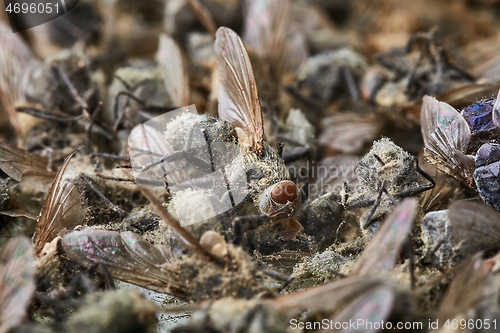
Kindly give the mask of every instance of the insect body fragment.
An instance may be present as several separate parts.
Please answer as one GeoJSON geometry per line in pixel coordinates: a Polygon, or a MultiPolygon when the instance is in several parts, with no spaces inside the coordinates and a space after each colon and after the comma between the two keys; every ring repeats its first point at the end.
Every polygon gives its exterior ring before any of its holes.
{"type": "MultiPolygon", "coordinates": [[[[191,224],[202,221],[233,209],[248,198],[252,199],[261,216],[254,216],[249,219],[240,218],[241,225],[248,221],[286,220],[295,213],[300,203],[300,194],[296,185],[289,180],[289,173],[283,161],[275,149],[268,144],[264,134],[262,113],[256,83],[249,58],[245,48],[239,37],[232,31],[226,28],[220,28],[216,34],[215,51],[218,71],[220,76],[219,107],[219,119],[206,115],[197,115],[193,107],[183,108],[156,118],[134,129],[129,140],[129,150],[137,181],[142,184],[156,182],[155,185],[167,185],[172,194],[172,202],[176,202],[176,197],[200,193],[207,197],[210,204],[205,205],[193,200],[192,212],[201,211],[197,208],[206,206],[215,207],[210,214],[187,214],[195,215],[194,220],[181,222],[181,224],[191,224]]],[[[176,214],[181,218],[187,217],[183,214],[176,214]]],[[[243,230],[236,225],[236,229],[243,230]]],[[[297,226],[298,222],[291,224],[297,226]]]]}

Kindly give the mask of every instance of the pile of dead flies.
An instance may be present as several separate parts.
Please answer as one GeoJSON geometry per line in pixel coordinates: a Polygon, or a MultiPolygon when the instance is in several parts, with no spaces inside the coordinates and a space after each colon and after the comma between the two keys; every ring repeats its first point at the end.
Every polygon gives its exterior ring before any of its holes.
{"type": "Polygon", "coordinates": [[[0,14],[0,332],[386,332],[497,332],[500,328],[500,96],[500,7],[497,0],[430,1],[374,0],[147,0],[142,2],[81,0],[65,14],[42,24],[20,7],[7,7],[0,14]]]}

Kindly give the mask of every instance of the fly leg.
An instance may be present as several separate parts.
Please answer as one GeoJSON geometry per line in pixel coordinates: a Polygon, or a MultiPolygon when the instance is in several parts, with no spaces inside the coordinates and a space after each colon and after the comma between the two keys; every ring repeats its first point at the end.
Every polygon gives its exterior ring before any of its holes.
{"type": "Polygon", "coordinates": [[[140,81],[132,86],[119,76],[115,74],[115,78],[117,79],[125,86],[126,90],[118,92],[115,97],[114,104],[114,112],[115,122],[112,129],[116,132],[116,131],[121,128],[120,126],[124,120],[125,115],[125,111],[129,106],[130,100],[132,100],[139,104],[142,109],[138,115],[142,117],[142,121],[150,120],[153,116],[146,113],[148,112],[165,113],[179,108],[179,106],[163,106],[151,105],[142,99],[138,97],[134,94],[139,88],[146,85],[152,81],[148,79],[140,81]],[[126,98],[126,102],[120,108],[120,101],[122,98],[126,98]]]}
{"type": "Polygon", "coordinates": [[[357,83],[351,69],[347,66],[343,66],[339,69],[342,73],[344,79],[349,91],[351,98],[354,102],[358,102],[361,100],[360,95],[359,87],[359,83],[357,83]]]}
{"type": "Polygon", "coordinates": [[[117,213],[121,215],[125,213],[125,211],[112,203],[92,182],[92,181],[89,177],[82,173],[81,173],[79,177],[87,186],[90,189],[111,209],[117,213]]]}
{"type": "Polygon", "coordinates": [[[407,189],[403,191],[399,192],[394,195],[394,197],[399,199],[400,198],[409,197],[418,195],[428,190],[430,190],[434,188],[436,184],[433,178],[425,172],[420,168],[418,162],[418,160],[415,156],[415,167],[417,172],[427,180],[430,182],[426,184],[425,184],[412,188],[407,189]]]}

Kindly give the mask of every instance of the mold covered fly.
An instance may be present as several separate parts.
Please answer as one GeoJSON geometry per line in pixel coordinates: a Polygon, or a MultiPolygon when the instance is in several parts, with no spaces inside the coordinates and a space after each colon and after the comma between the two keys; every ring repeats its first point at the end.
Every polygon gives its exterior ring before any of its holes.
{"type": "MultiPolygon", "coordinates": [[[[300,193],[296,184],[290,181],[288,170],[275,148],[270,146],[265,137],[262,114],[255,77],[245,46],[235,32],[223,27],[216,32],[215,51],[219,76],[219,119],[206,115],[198,115],[193,106],[176,110],[155,118],[135,128],[129,138],[129,150],[137,184],[158,190],[167,187],[170,194],[169,205],[183,226],[197,223],[222,214],[230,215],[218,220],[219,227],[209,227],[221,231],[233,230],[227,237],[234,237],[236,242],[247,242],[246,232],[253,227],[260,230],[259,223],[273,220],[273,227],[285,236],[294,235],[303,227],[291,218],[300,204],[300,193]],[[242,210],[250,207],[248,198],[255,203],[249,216],[242,210]],[[236,213],[243,216],[232,219],[236,213]]],[[[193,227],[199,228],[202,224],[193,227]]]]}

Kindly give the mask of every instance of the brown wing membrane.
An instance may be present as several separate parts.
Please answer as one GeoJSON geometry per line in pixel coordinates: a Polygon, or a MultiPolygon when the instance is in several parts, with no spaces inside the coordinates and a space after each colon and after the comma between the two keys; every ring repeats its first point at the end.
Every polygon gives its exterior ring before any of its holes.
{"type": "Polygon", "coordinates": [[[40,63],[33,55],[26,43],[22,39],[19,34],[15,34],[4,24],[0,21],[0,100],[7,113],[12,124],[20,132],[20,126],[14,103],[25,99],[25,90],[34,68],[40,63]]]}
{"type": "Polygon", "coordinates": [[[457,268],[458,272],[452,281],[441,304],[438,315],[439,323],[445,323],[447,319],[452,319],[460,314],[464,314],[480,303],[489,300],[496,303],[496,298],[499,291],[490,285],[487,280],[489,271],[487,266],[481,258],[481,252],[470,257],[466,260],[457,268]]]}
{"type": "Polygon", "coordinates": [[[319,310],[337,310],[356,297],[381,286],[385,283],[378,279],[373,279],[368,277],[356,276],[351,276],[344,279],[331,282],[302,291],[282,296],[270,301],[271,304],[276,307],[279,311],[291,316],[294,316],[307,309],[312,312],[319,310]]]}
{"type": "Polygon", "coordinates": [[[170,259],[167,251],[163,248],[155,246],[144,240],[138,235],[131,232],[118,232],[102,230],[83,230],[69,233],[63,236],[62,246],[71,259],[83,266],[89,267],[95,264],[104,264],[112,277],[150,289],[180,296],[168,275],[161,269],[162,265],[167,264],[170,259]]]}
{"type": "Polygon", "coordinates": [[[189,88],[188,79],[182,54],[180,49],[172,38],[165,34],[161,34],[159,38],[159,43],[156,55],[156,59],[161,68],[165,84],[166,87],[174,105],[181,107],[189,104],[189,88]]]}
{"type": "Polygon", "coordinates": [[[24,236],[18,236],[11,239],[3,248],[0,253],[0,332],[7,332],[21,323],[26,316],[27,309],[32,296],[35,290],[35,271],[33,250],[30,240],[24,236]]]}
{"type": "Polygon", "coordinates": [[[449,215],[452,237],[455,244],[460,244],[461,252],[468,254],[475,253],[479,251],[487,251],[500,248],[500,215],[492,208],[483,203],[466,201],[456,201],[449,206],[449,215]]]}
{"type": "Polygon", "coordinates": [[[265,0],[245,0],[246,12],[245,30],[243,35],[243,39],[246,45],[250,47],[269,62],[275,69],[278,64],[279,59],[282,53],[285,40],[290,19],[290,4],[288,0],[275,0],[271,1],[265,0]]]}
{"type": "Polygon", "coordinates": [[[6,143],[0,143],[0,168],[8,175],[12,178],[20,182],[24,185],[43,192],[47,192],[49,189],[56,175],[56,172],[50,170],[49,161],[45,158],[27,151],[10,145],[6,143]]]}
{"type": "Polygon", "coordinates": [[[400,248],[408,235],[414,219],[418,202],[412,198],[407,198],[399,204],[387,218],[379,230],[361,254],[351,272],[352,275],[367,275],[387,271],[393,268],[398,257],[400,248]]]}
{"type": "Polygon", "coordinates": [[[82,223],[86,214],[86,209],[82,205],[80,195],[75,185],[68,181],[63,179],[64,173],[72,157],[77,152],[75,151],[67,157],[57,173],[44,205],[42,208],[33,237],[33,242],[36,254],[40,254],[45,244],[51,241],[65,230],[71,230],[73,227],[82,223]]]}
{"type": "Polygon", "coordinates": [[[227,121],[244,130],[249,140],[250,149],[257,154],[261,154],[264,137],[263,121],[262,114],[257,87],[251,63],[244,45],[236,33],[230,29],[223,27],[217,29],[215,45],[215,51],[220,81],[219,98],[219,118],[227,121]]]}
{"type": "Polygon", "coordinates": [[[475,168],[474,158],[466,153],[470,140],[470,129],[464,118],[452,107],[446,103],[437,101],[434,97],[424,96],[422,107],[421,118],[422,133],[425,145],[424,154],[426,161],[434,165],[440,170],[448,174],[472,188],[475,187],[473,176],[473,172],[475,168]]]}

